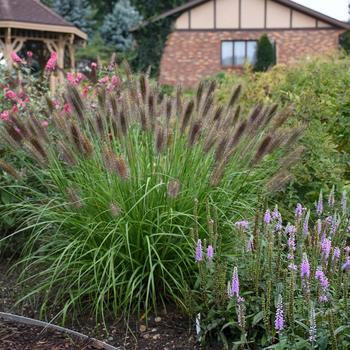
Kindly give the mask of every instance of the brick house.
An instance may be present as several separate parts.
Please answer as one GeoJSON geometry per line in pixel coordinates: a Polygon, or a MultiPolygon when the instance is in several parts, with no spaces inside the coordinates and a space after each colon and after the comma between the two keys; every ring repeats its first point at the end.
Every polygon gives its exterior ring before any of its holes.
{"type": "Polygon", "coordinates": [[[203,78],[224,70],[233,70],[242,69],[242,65],[246,62],[254,64],[256,57],[257,41],[264,32],[275,45],[277,63],[290,64],[303,57],[322,53],[339,48],[339,35],[350,28],[350,25],[300,5],[290,0],[192,0],[185,4],[166,12],[153,20],[159,20],[166,17],[176,15],[173,32],[169,35],[161,61],[160,76],[160,82],[164,84],[171,84],[180,83],[185,86],[190,87],[195,85],[203,78]]]}

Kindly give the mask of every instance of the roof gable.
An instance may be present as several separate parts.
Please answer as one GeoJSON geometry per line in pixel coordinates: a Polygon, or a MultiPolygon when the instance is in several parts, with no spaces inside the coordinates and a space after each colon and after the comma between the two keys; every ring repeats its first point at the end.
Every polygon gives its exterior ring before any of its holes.
{"type": "Polygon", "coordinates": [[[53,25],[66,26],[75,26],[70,23],[50,9],[38,1],[36,0],[0,0],[0,21],[12,21],[25,22],[45,24],[53,25]]]}
{"type": "Polygon", "coordinates": [[[87,35],[73,24],[69,22],[49,8],[40,2],[40,0],[0,0],[0,27],[8,27],[44,31],[48,31],[73,34],[80,38],[85,40],[87,39],[87,35]]]}
{"type": "MultiPolygon", "coordinates": [[[[302,15],[314,18],[317,21],[321,21],[326,24],[324,27],[327,25],[330,25],[334,27],[346,29],[350,29],[350,25],[347,23],[338,20],[306,7],[302,5],[298,4],[293,1],[289,0],[267,0],[271,3],[275,3],[277,7],[278,6],[287,8],[295,11],[301,15],[298,17],[302,17],[302,15]]],[[[183,13],[189,10],[195,9],[213,0],[190,0],[185,4],[177,7],[171,10],[167,11],[160,15],[152,19],[151,21],[156,21],[169,16],[183,13]]],[[[302,20],[299,21],[302,23],[302,20]]]]}

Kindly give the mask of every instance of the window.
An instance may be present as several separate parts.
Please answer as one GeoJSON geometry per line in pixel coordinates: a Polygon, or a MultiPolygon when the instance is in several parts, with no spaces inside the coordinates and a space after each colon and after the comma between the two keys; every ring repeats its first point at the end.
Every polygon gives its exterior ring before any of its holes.
{"type": "Polygon", "coordinates": [[[221,44],[221,62],[223,67],[238,66],[242,65],[246,62],[253,65],[256,63],[257,41],[223,41],[221,44]]]}

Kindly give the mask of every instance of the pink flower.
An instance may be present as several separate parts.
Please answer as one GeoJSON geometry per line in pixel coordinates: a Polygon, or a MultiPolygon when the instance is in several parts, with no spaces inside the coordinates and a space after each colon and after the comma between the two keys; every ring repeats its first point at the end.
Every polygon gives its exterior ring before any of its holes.
{"type": "Polygon", "coordinates": [[[17,113],[18,111],[19,110],[17,105],[15,105],[17,104],[13,105],[12,110],[13,113],[17,113]]]}
{"type": "Polygon", "coordinates": [[[67,72],[66,77],[69,83],[72,83],[70,84],[75,85],[75,78],[73,74],[69,72],[67,72]]]}
{"type": "Polygon", "coordinates": [[[60,102],[57,100],[53,100],[52,102],[55,109],[59,109],[60,107],[60,102]]]}
{"type": "Polygon", "coordinates": [[[98,81],[100,83],[98,84],[104,85],[108,83],[109,82],[109,78],[107,75],[98,81]]]}
{"type": "Polygon", "coordinates": [[[41,124],[44,128],[48,127],[49,124],[48,121],[44,120],[46,121],[42,121],[41,124]]]}
{"type": "Polygon", "coordinates": [[[0,120],[4,121],[8,121],[9,119],[9,111],[6,110],[4,111],[0,114],[0,120]]]}
{"type": "Polygon", "coordinates": [[[70,114],[72,110],[70,104],[66,103],[64,106],[64,108],[63,108],[65,113],[66,113],[70,114]]]}
{"type": "Polygon", "coordinates": [[[17,127],[14,127],[14,130],[19,134],[21,134],[21,130],[17,127]]]}
{"type": "Polygon", "coordinates": [[[76,79],[75,79],[77,84],[80,84],[85,78],[85,77],[82,73],[78,72],[76,75],[76,79]]]}
{"type": "Polygon", "coordinates": [[[50,72],[54,71],[56,69],[57,61],[57,54],[54,52],[52,52],[50,58],[46,64],[45,69],[46,70],[50,72]]]}
{"type": "Polygon", "coordinates": [[[33,52],[31,51],[27,51],[27,53],[26,53],[28,58],[32,58],[33,56],[33,52]]]}
{"type": "Polygon", "coordinates": [[[115,87],[119,85],[120,81],[119,77],[118,77],[115,75],[113,75],[111,79],[111,83],[113,87],[115,87]]]}
{"type": "Polygon", "coordinates": [[[92,62],[91,64],[91,68],[92,70],[96,70],[97,66],[97,63],[96,62],[92,62]]]}
{"type": "Polygon", "coordinates": [[[18,64],[21,64],[22,63],[22,59],[18,56],[16,52],[12,52],[11,54],[11,58],[13,61],[14,62],[18,64]]]}
{"type": "Polygon", "coordinates": [[[84,87],[82,93],[83,97],[87,97],[89,92],[91,88],[89,85],[88,87],[84,87]]]}
{"type": "Polygon", "coordinates": [[[23,108],[27,107],[26,106],[26,105],[25,101],[24,101],[20,99],[18,101],[18,105],[23,108]]]}
{"type": "Polygon", "coordinates": [[[67,76],[67,80],[68,80],[70,84],[75,85],[77,85],[81,83],[85,78],[85,77],[82,73],[78,72],[75,76],[73,73],[69,73],[69,71],[66,76],[67,76]]]}
{"type": "Polygon", "coordinates": [[[11,90],[7,90],[5,94],[5,98],[12,100],[16,100],[17,96],[15,92],[11,90]]]}

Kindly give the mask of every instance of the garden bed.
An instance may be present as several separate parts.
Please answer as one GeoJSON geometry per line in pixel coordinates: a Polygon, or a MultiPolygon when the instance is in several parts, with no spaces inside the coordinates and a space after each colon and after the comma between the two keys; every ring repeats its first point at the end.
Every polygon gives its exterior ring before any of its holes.
{"type": "MultiPolygon", "coordinates": [[[[145,322],[134,317],[129,320],[129,328],[122,323],[111,320],[104,326],[100,324],[95,324],[91,318],[82,317],[79,324],[71,322],[66,326],[91,338],[90,338],[83,340],[71,335],[65,335],[64,333],[49,329],[44,332],[42,327],[23,324],[0,320],[0,350],[34,349],[39,350],[81,349],[79,350],[102,349],[93,344],[92,337],[103,341],[121,350],[137,349],[148,350],[158,349],[179,350],[197,350],[196,337],[189,321],[173,308],[170,308],[167,313],[162,313],[157,317],[151,316],[148,321],[147,328],[145,322]]],[[[38,319],[39,315],[32,305],[24,304],[20,307],[15,306],[15,297],[20,292],[15,282],[15,275],[6,275],[8,263],[0,260],[0,312],[8,312],[38,319]]]]}
{"type": "MultiPolygon", "coordinates": [[[[85,339],[52,329],[46,329],[42,327],[11,321],[7,321],[2,319],[0,314],[0,344],[2,350],[58,350],[62,349],[79,350],[88,350],[105,349],[100,343],[95,343],[95,340],[89,338],[85,339]]],[[[108,348],[112,350],[117,348],[108,348]]]]}

